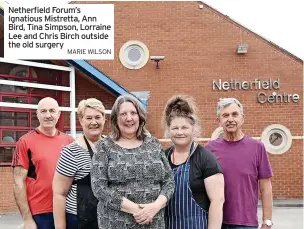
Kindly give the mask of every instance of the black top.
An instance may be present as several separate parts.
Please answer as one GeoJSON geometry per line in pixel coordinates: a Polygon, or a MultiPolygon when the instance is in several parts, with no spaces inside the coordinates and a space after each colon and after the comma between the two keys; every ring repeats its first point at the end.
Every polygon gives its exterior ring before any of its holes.
{"type": "MultiPolygon", "coordinates": [[[[209,151],[200,145],[199,144],[193,153],[190,158],[190,172],[189,170],[190,178],[190,187],[194,198],[198,205],[206,211],[208,212],[210,204],[210,202],[205,188],[204,181],[207,178],[218,173],[222,173],[222,169],[215,156],[209,151]]],[[[171,160],[171,155],[174,151],[170,146],[165,152],[172,169],[180,165],[174,165],[171,160]]]]}

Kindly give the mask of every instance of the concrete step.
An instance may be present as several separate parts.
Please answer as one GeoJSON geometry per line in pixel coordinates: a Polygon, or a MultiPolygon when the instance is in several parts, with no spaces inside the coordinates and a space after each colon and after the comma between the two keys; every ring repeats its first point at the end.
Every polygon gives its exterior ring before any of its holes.
{"type": "MultiPolygon", "coordinates": [[[[274,200],[273,202],[273,206],[276,207],[303,207],[303,199],[290,199],[288,200],[274,200]]],[[[258,206],[261,207],[261,202],[260,200],[258,206]]]]}

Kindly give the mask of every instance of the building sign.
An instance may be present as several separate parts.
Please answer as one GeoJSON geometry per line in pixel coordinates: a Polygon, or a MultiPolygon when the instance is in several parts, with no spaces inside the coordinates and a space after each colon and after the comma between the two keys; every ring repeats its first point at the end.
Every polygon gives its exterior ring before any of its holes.
{"type": "MultiPolygon", "coordinates": [[[[212,80],[212,88],[214,91],[243,90],[269,90],[271,91],[280,89],[280,80],[278,79],[274,80],[270,79],[266,80],[255,79],[254,81],[245,81],[237,80],[223,81],[220,79],[216,80],[212,80]]],[[[296,103],[298,102],[300,98],[299,94],[288,94],[284,92],[282,93],[271,92],[271,93],[262,92],[258,92],[256,96],[257,101],[262,104],[267,103],[288,103],[292,102],[296,103]]]]}

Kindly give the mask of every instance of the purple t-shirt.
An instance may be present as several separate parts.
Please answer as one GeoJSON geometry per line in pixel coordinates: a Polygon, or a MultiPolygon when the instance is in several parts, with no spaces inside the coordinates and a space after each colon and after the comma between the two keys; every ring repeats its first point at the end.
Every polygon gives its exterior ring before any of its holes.
{"type": "Polygon", "coordinates": [[[262,142],[253,139],[245,135],[241,140],[233,142],[227,141],[221,138],[208,142],[206,148],[215,154],[222,167],[225,181],[225,201],[223,211],[223,223],[233,225],[258,226],[258,218],[257,214],[258,200],[258,180],[271,177],[273,176],[267,153],[265,148],[262,142]]]}

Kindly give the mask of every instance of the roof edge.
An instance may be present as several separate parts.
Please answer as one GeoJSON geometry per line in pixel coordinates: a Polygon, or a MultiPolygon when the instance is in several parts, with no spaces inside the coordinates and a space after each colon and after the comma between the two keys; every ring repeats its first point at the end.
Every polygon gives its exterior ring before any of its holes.
{"type": "Polygon", "coordinates": [[[142,104],[145,109],[147,108],[147,101],[143,100],[139,98],[135,95],[128,91],[117,83],[111,79],[97,68],[91,64],[87,61],[82,59],[74,59],[72,60],[64,60],[68,63],[89,77],[98,84],[103,86],[112,93],[117,96],[128,94],[130,94],[137,98],[142,104]]]}
{"type": "Polygon", "coordinates": [[[202,3],[212,10],[213,12],[230,22],[239,26],[265,41],[270,45],[274,47],[284,53],[288,55],[295,60],[302,63],[303,65],[304,60],[294,54],[293,54],[285,49],[276,44],[260,35],[257,33],[251,30],[244,26],[240,23],[234,20],[228,16],[222,13],[218,10],[212,7],[203,1],[198,1],[201,3],[202,3]]]}

